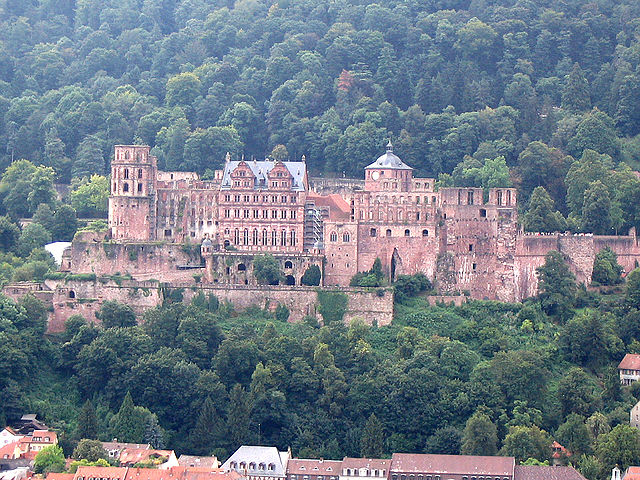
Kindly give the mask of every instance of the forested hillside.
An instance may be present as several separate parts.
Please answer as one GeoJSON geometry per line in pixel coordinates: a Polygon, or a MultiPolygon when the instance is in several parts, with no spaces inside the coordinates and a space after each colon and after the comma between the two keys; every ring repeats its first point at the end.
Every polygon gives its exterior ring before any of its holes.
{"type": "MultiPolygon", "coordinates": [[[[427,306],[426,299],[417,296],[417,284],[404,277],[395,285],[398,300],[393,326],[375,327],[355,319],[348,327],[341,322],[339,298],[327,298],[322,307],[328,325],[320,327],[312,316],[297,324],[287,323],[288,310],[234,312],[231,306],[201,294],[189,305],[180,304],[180,291],[168,295],[165,303],[137,320],[129,306],[107,301],[99,312],[100,324],[94,326],[78,315],[68,318],[65,332],[57,337],[43,337],[46,311],[37,300],[27,297],[18,305],[0,298],[0,421],[16,419],[25,411],[34,412],[59,432],[62,445],[69,455],[80,438],[118,439],[174,448],[180,453],[229,455],[241,444],[290,446],[298,457],[341,458],[345,455],[375,457],[397,452],[418,452],[515,456],[518,462],[550,460],[552,438],[574,453],[569,459],[591,480],[606,478],[614,465],[640,464],[640,436],[629,424],[629,410],[640,398],[640,383],[621,388],[615,366],[626,352],[640,352],[640,269],[630,274],[625,285],[608,287],[602,295],[578,287],[559,254],[550,254],[541,273],[541,295],[523,304],[473,302],[459,306],[427,306]]],[[[614,257],[601,260],[595,269],[599,279],[620,285],[620,269],[614,257]]]]}

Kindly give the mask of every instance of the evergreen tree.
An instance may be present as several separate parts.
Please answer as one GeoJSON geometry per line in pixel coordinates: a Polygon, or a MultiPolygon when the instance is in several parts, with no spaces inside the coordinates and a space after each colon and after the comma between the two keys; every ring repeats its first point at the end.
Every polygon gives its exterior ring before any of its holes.
{"type": "Polygon", "coordinates": [[[617,263],[617,256],[613,250],[609,247],[606,247],[595,255],[592,277],[592,281],[604,285],[614,285],[621,282],[621,275],[623,271],[623,267],[617,263]]]}
{"type": "Polygon", "coordinates": [[[240,384],[235,384],[229,395],[229,400],[227,416],[227,425],[232,451],[241,445],[249,443],[251,437],[250,426],[252,405],[251,407],[250,397],[240,384]]]}
{"type": "Polygon", "coordinates": [[[78,417],[78,423],[76,431],[76,438],[81,439],[96,439],[98,435],[98,424],[95,410],[91,401],[87,399],[82,408],[78,417]]]}
{"type": "MultiPolygon", "coordinates": [[[[152,448],[159,449],[163,449],[165,446],[164,436],[164,432],[161,426],[159,425],[157,417],[154,413],[148,416],[145,428],[144,438],[144,442],[150,444],[152,448]]],[[[196,441],[193,445],[197,445],[196,441]]]]}
{"type": "Polygon", "coordinates": [[[216,408],[210,396],[207,396],[203,404],[195,425],[191,433],[192,440],[192,444],[195,448],[194,453],[200,455],[209,455],[216,446],[216,442],[218,437],[216,434],[220,427],[221,418],[217,414],[216,408]]]}
{"type": "Polygon", "coordinates": [[[111,430],[112,436],[122,442],[140,443],[142,441],[145,425],[144,421],[141,422],[140,414],[136,410],[130,393],[128,390],[117,414],[111,419],[111,430]]]}
{"type": "Polygon", "coordinates": [[[562,107],[573,112],[581,112],[589,110],[591,107],[591,102],[588,82],[579,64],[575,63],[571,72],[566,79],[566,82],[562,94],[562,107]]]}
{"type": "Polygon", "coordinates": [[[382,424],[372,412],[366,423],[362,435],[360,445],[360,453],[362,457],[369,458],[381,458],[383,454],[384,436],[382,424]]]}
{"type": "Polygon", "coordinates": [[[596,180],[590,184],[584,194],[584,201],[582,209],[582,227],[584,231],[593,233],[599,235],[603,235],[611,233],[612,227],[612,220],[611,215],[612,201],[607,187],[600,181],[596,180]]]}
{"type": "Polygon", "coordinates": [[[549,315],[555,315],[562,319],[566,319],[573,305],[576,291],[575,277],[570,271],[561,253],[556,251],[550,251],[545,257],[545,264],[537,269],[539,281],[538,290],[538,297],[541,303],[542,309],[549,315]]]}
{"type": "Polygon", "coordinates": [[[462,440],[461,455],[486,455],[491,456],[497,454],[497,430],[496,426],[486,414],[478,411],[467,420],[465,427],[462,440]]]}
{"type": "Polygon", "coordinates": [[[555,209],[553,200],[542,186],[539,186],[534,189],[529,203],[529,207],[523,218],[524,230],[531,232],[560,232],[566,230],[566,221],[560,212],[555,209]]]}

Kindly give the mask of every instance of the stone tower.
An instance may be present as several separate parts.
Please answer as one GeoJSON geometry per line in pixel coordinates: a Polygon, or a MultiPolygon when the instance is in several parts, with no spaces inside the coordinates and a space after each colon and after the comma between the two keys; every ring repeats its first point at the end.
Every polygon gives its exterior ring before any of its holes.
{"type": "Polygon", "coordinates": [[[373,192],[382,191],[388,191],[407,192],[411,190],[412,173],[413,169],[407,165],[397,156],[393,152],[393,147],[390,140],[386,148],[386,153],[381,156],[373,163],[365,167],[365,190],[373,192]]]}
{"type": "Polygon", "coordinates": [[[156,236],[156,218],[155,214],[157,158],[149,154],[150,146],[130,146],[116,145],[115,154],[111,164],[111,194],[109,198],[109,225],[112,238],[142,241],[154,240],[156,236]]]}

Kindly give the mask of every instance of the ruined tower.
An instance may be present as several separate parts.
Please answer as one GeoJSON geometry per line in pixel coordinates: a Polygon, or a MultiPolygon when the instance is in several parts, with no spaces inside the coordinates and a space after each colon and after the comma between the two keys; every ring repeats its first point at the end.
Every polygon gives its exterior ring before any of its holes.
{"type": "Polygon", "coordinates": [[[155,240],[155,200],[157,164],[156,157],[150,155],[150,146],[130,146],[116,145],[115,154],[111,164],[111,194],[109,198],[109,225],[112,238],[142,241],[155,240]]]}

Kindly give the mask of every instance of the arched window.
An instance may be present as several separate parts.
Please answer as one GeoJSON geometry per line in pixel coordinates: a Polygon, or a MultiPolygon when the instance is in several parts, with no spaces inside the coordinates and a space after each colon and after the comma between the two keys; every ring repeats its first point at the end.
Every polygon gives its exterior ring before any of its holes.
{"type": "Polygon", "coordinates": [[[346,243],[350,242],[350,237],[349,233],[343,233],[343,242],[346,243]]]}
{"type": "Polygon", "coordinates": [[[237,271],[246,271],[246,265],[242,263],[239,263],[237,267],[237,271]]]}
{"type": "Polygon", "coordinates": [[[243,245],[249,245],[249,234],[248,229],[244,229],[243,234],[243,245]]]}
{"type": "Polygon", "coordinates": [[[70,290],[68,295],[70,299],[74,299],[76,297],[75,294],[74,290],[70,290]]]}
{"type": "Polygon", "coordinates": [[[338,237],[336,232],[331,232],[330,237],[330,241],[333,242],[337,242],[337,239],[338,237]]]}
{"type": "Polygon", "coordinates": [[[405,229],[404,234],[405,237],[410,237],[410,231],[409,229],[405,229]]]}
{"type": "Polygon", "coordinates": [[[386,237],[390,237],[392,236],[392,232],[391,229],[387,229],[386,232],[386,237]]]}
{"type": "Polygon", "coordinates": [[[427,229],[423,229],[425,230],[422,230],[422,235],[423,237],[427,237],[429,233],[427,229]]]}
{"type": "Polygon", "coordinates": [[[281,232],[281,246],[286,246],[286,232],[287,231],[283,230],[281,232]]]}
{"type": "Polygon", "coordinates": [[[124,179],[129,179],[129,171],[126,167],[124,170],[124,179]]]}
{"type": "Polygon", "coordinates": [[[253,246],[254,245],[258,245],[259,239],[259,237],[257,229],[254,229],[252,235],[253,246]]]}
{"type": "Polygon", "coordinates": [[[285,269],[289,269],[293,268],[292,262],[288,260],[286,261],[285,262],[284,267],[285,269]]]}
{"type": "Polygon", "coordinates": [[[262,245],[266,246],[267,244],[268,246],[268,237],[267,230],[265,229],[263,229],[262,234],[262,245]]]}
{"type": "Polygon", "coordinates": [[[375,237],[377,236],[377,232],[376,228],[371,228],[370,231],[370,235],[371,237],[375,237]]]}

